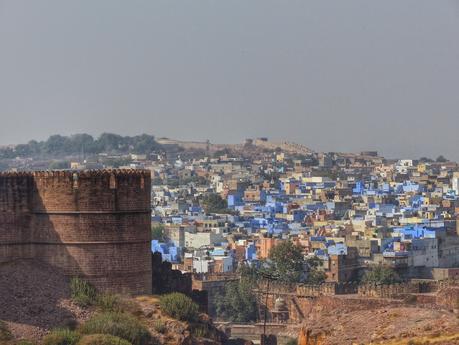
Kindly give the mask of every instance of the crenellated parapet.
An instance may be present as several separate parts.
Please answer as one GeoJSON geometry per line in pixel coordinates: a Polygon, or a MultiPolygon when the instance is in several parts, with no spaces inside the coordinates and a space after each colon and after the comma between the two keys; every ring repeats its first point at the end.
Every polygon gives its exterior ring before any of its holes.
{"type": "Polygon", "coordinates": [[[111,175],[120,176],[142,176],[146,177],[150,175],[150,171],[145,169],[95,169],[93,170],[52,170],[30,171],[18,171],[12,172],[10,171],[0,172],[0,178],[5,177],[66,177],[71,177],[75,174],[86,177],[97,176],[111,175]]]}

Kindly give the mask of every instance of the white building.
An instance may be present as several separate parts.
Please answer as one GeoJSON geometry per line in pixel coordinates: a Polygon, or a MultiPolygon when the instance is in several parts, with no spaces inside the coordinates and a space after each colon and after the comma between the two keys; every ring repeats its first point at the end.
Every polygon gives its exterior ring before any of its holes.
{"type": "Polygon", "coordinates": [[[451,182],[452,184],[452,190],[456,193],[454,194],[459,195],[459,172],[454,172],[453,175],[451,182]]]}

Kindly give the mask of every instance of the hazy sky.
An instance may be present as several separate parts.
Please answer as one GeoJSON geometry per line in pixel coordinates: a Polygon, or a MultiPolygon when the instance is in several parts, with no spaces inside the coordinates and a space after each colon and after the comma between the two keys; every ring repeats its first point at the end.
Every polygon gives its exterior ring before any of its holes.
{"type": "Polygon", "coordinates": [[[441,153],[450,158],[459,159],[459,0],[316,0],[206,0],[151,0],[145,1],[123,0],[0,0],[0,144],[16,143],[45,138],[51,134],[68,134],[86,132],[97,135],[105,131],[129,135],[146,132],[157,136],[218,142],[240,142],[247,137],[266,136],[270,138],[300,142],[313,149],[331,151],[353,151],[375,149],[388,156],[437,156],[441,153]]]}

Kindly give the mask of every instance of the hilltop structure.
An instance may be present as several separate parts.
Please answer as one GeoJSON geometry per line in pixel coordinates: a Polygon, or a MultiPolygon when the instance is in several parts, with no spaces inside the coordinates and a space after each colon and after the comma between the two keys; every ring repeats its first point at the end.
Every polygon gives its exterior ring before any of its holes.
{"type": "Polygon", "coordinates": [[[97,170],[80,172],[62,171],[55,171],[23,173],[0,173],[0,263],[11,261],[17,259],[32,259],[42,261],[60,270],[68,276],[80,276],[92,283],[101,290],[135,294],[150,293],[152,286],[150,217],[151,181],[150,172],[143,170],[97,170]]]}

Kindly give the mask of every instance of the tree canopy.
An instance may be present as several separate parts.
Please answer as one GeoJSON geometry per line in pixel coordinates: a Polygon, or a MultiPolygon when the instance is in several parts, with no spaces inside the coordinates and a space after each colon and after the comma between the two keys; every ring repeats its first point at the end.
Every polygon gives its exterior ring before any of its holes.
{"type": "Polygon", "coordinates": [[[204,196],[201,201],[201,205],[207,214],[208,213],[225,213],[228,211],[227,207],[227,203],[219,194],[213,193],[204,196]]]}
{"type": "Polygon", "coordinates": [[[0,158],[7,159],[18,157],[43,156],[61,156],[84,153],[88,154],[109,153],[131,153],[147,154],[161,148],[161,145],[156,142],[154,136],[144,134],[136,136],[122,136],[110,133],[104,133],[95,140],[91,135],[83,133],[69,136],[55,135],[50,136],[46,141],[38,141],[32,140],[25,144],[16,145],[15,147],[6,147],[0,149],[0,158]]]}
{"type": "Polygon", "coordinates": [[[373,267],[368,271],[367,271],[362,280],[364,283],[375,284],[390,284],[399,283],[401,280],[399,276],[395,270],[390,267],[382,265],[377,266],[373,267]]]}
{"type": "Polygon", "coordinates": [[[164,241],[164,225],[160,224],[156,224],[158,225],[152,225],[151,231],[152,239],[153,240],[157,240],[161,242],[164,241]]]}
{"type": "Polygon", "coordinates": [[[269,273],[278,279],[287,282],[300,282],[304,280],[305,262],[301,247],[295,245],[289,241],[282,241],[270,250],[269,255],[269,259],[267,263],[269,273]]]}
{"type": "Polygon", "coordinates": [[[218,295],[215,300],[217,315],[222,319],[234,322],[246,322],[255,321],[257,317],[257,309],[256,298],[252,291],[253,285],[251,280],[243,277],[240,281],[231,282],[225,286],[225,290],[223,295],[218,295]]]}
{"type": "Polygon", "coordinates": [[[441,155],[436,158],[436,162],[441,163],[449,162],[447,161],[449,160],[442,155],[441,155]]]}
{"type": "Polygon", "coordinates": [[[325,281],[325,274],[321,269],[322,261],[320,258],[316,257],[305,259],[302,248],[289,241],[283,241],[271,249],[267,260],[262,263],[259,273],[264,274],[268,274],[277,280],[289,283],[297,283],[320,284],[325,281]]]}

